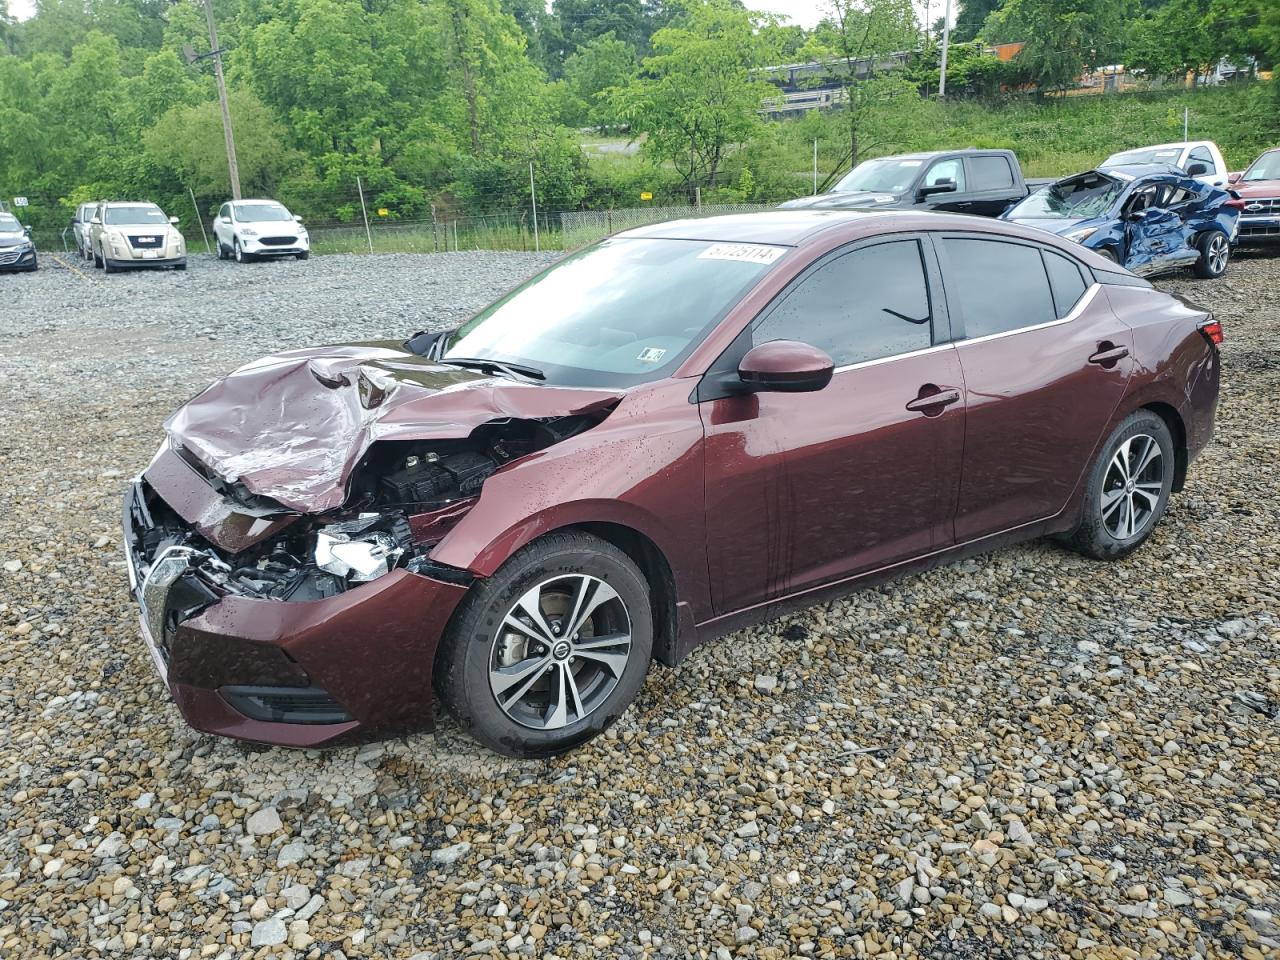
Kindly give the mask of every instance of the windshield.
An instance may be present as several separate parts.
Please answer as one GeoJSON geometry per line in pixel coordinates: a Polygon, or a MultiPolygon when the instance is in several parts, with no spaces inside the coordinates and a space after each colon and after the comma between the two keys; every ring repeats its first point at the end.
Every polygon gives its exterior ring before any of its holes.
{"type": "Polygon", "coordinates": [[[1181,148],[1172,147],[1149,148],[1117,153],[1108,158],[1102,165],[1104,167],[1112,165],[1133,165],[1155,163],[1165,163],[1177,165],[1181,154],[1181,148]]]}
{"type": "Polygon", "coordinates": [[[11,215],[6,213],[0,213],[0,232],[18,232],[23,229],[19,221],[11,215]]]}
{"type": "Polygon", "coordinates": [[[253,203],[235,205],[235,215],[237,220],[245,222],[279,222],[293,220],[287,209],[278,204],[253,203]]]}
{"type": "Polygon", "coordinates": [[[853,169],[832,188],[830,192],[856,192],[863,191],[899,194],[904,193],[915,179],[925,162],[921,159],[897,158],[883,158],[864,162],[853,169]]]}
{"type": "Polygon", "coordinates": [[[787,250],[769,245],[668,239],[612,238],[562,260],[472,318],[450,337],[443,359],[480,358],[530,366],[543,371],[548,382],[579,386],[624,387],[665,377],[787,250]]]}
{"type": "Polygon", "coordinates": [[[1257,181],[1273,179],[1280,179],[1280,150],[1266,152],[1254,162],[1241,178],[1245,181],[1257,181]]]}
{"type": "Polygon", "coordinates": [[[167,224],[167,219],[159,208],[154,206],[146,207],[106,207],[104,223],[112,225],[148,225],[167,224]]]}
{"type": "Polygon", "coordinates": [[[1089,173],[1060,181],[1029,196],[1012,208],[1006,216],[1010,219],[1086,219],[1104,215],[1120,196],[1124,189],[1124,183],[1100,173],[1089,173]]]}

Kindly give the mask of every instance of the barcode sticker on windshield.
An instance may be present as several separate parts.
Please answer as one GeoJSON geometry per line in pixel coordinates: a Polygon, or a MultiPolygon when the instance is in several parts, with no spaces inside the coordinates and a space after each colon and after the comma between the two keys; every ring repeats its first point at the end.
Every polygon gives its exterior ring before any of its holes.
{"type": "Polygon", "coordinates": [[[698,259],[709,259],[748,262],[762,264],[771,264],[784,254],[786,248],[765,245],[736,243],[718,243],[711,246],[698,255],[698,259]]]}

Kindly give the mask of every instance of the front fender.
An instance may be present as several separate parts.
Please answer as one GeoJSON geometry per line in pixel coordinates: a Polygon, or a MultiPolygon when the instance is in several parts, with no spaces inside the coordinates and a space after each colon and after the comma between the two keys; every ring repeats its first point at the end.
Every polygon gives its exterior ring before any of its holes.
{"type": "Polygon", "coordinates": [[[677,600],[688,603],[699,620],[711,616],[707,571],[703,482],[703,431],[696,405],[687,402],[692,381],[673,378],[627,394],[608,418],[592,429],[507,466],[488,478],[475,505],[432,550],[431,559],[487,578],[521,547],[554,530],[585,523],[610,523],[629,528],[649,538],[665,557],[675,580],[677,600]]]}

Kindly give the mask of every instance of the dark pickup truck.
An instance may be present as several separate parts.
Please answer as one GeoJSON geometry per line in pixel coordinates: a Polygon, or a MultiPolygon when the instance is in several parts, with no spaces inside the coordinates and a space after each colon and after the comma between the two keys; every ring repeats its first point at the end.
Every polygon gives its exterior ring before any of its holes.
{"type": "Polygon", "coordinates": [[[1052,181],[1025,181],[1018,160],[1011,150],[968,149],[919,153],[876,158],[859,164],[825,193],[785,202],[783,208],[826,208],[923,209],[974,214],[995,217],[1028,195],[1029,191],[1052,181]]]}

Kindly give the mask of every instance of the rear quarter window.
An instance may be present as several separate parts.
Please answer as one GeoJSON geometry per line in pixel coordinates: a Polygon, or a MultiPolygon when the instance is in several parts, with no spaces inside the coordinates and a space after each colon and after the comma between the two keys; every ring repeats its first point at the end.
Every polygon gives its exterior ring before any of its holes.
{"type": "Polygon", "coordinates": [[[1043,253],[1045,268],[1048,275],[1057,317],[1062,318],[1068,315],[1084,294],[1088,285],[1080,268],[1072,259],[1046,249],[1043,253]]]}

